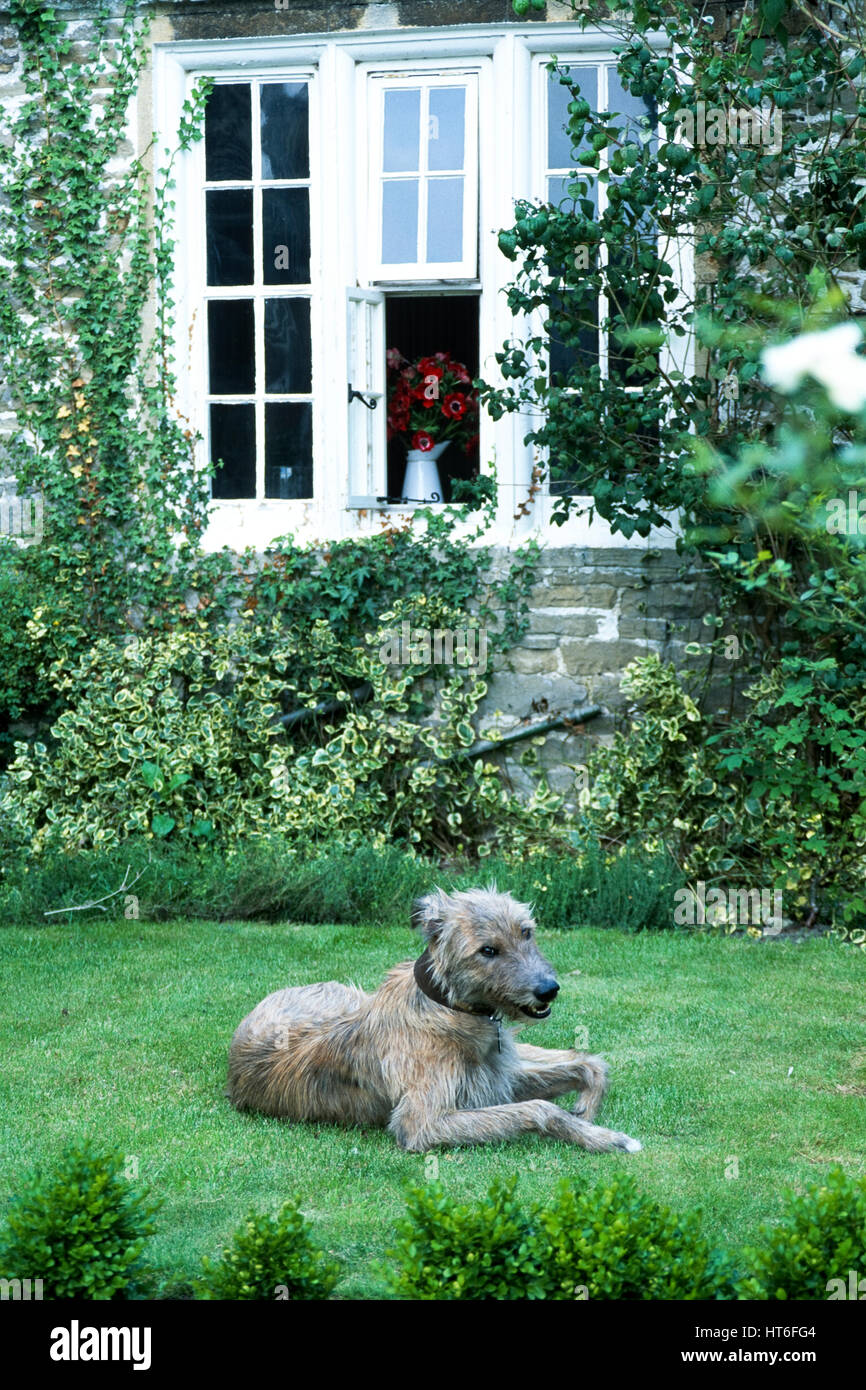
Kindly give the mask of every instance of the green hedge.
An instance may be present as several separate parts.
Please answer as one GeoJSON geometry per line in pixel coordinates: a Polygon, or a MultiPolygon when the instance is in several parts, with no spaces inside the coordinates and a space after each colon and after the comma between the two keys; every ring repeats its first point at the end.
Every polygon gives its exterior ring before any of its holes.
{"type": "Polygon", "coordinates": [[[43,1298],[56,1299],[112,1300],[131,1297],[142,1271],[141,1256],[147,1239],[155,1229],[152,1218],[158,1207],[125,1176],[125,1159],[119,1152],[101,1153],[89,1143],[67,1147],[52,1171],[35,1170],[24,1178],[20,1193],[10,1205],[0,1237],[0,1278],[41,1281],[43,1298]]]}
{"type": "Polygon", "coordinates": [[[630,851],[607,856],[593,844],[568,856],[540,855],[512,861],[491,857],[479,863],[442,865],[395,846],[344,848],[313,843],[295,844],[277,838],[248,841],[226,852],[133,838],[118,850],[47,854],[38,860],[15,859],[0,867],[0,925],[79,919],[87,914],[77,910],[67,918],[58,908],[77,908],[114,894],[102,906],[106,912],[158,921],[185,917],[207,920],[288,920],[311,923],[356,922],[407,924],[412,899],[438,885],[451,889],[495,882],[500,889],[532,904],[541,927],[613,926],[629,930],[654,929],[673,925],[673,894],[682,881],[670,858],[630,851]],[[115,892],[125,882],[130,891],[115,892]]]}
{"type": "MultiPolygon", "coordinates": [[[[761,1227],[756,1244],[736,1252],[711,1248],[701,1231],[700,1212],[677,1213],[642,1192],[633,1176],[616,1173],[589,1190],[576,1179],[561,1182],[545,1203],[521,1204],[515,1179],[495,1182],[480,1200],[456,1204],[440,1181],[408,1189],[406,1212],[380,1270],[393,1296],[405,1300],[598,1300],[602,1301],[843,1299],[866,1278],[866,1177],[852,1178],[837,1167],[801,1193],[786,1192],[779,1221],[761,1227]]],[[[50,1299],[110,1299],[173,1294],[172,1277],[144,1267],[141,1258],[157,1207],[125,1177],[120,1153],[102,1154],[89,1143],[67,1148],[52,1173],[36,1170],[26,1177],[0,1228],[0,1279],[43,1280],[43,1296],[50,1299]]],[[[339,1284],[340,1264],[317,1246],[296,1197],[284,1203],[275,1217],[251,1211],[215,1262],[205,1258],[193,1292],[197,1298],[238,1300],[327,1299],[339,1284]]]]}
{"type": "Polygon", "coordinates": [[[320,1300],[328,1298],[339,1278],[340,1268],[337,1262],[329,1259],[310,1239],[308,1224],[300,1210],[300,1198],[296,1197],[283,1205],[275,1218],[251,1211],[243,1225],[237,1230],[217,1263],[203,1258],[203,1277],[196,1285],[197,1297],[207,1300],[320,1300]]]}

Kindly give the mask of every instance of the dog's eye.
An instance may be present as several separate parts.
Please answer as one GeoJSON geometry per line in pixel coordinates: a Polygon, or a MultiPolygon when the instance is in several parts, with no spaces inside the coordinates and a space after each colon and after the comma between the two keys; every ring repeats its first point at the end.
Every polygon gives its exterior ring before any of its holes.
{"type": "Polygon", "coordinates": [[[521,934],[524,939],[528,939],[532,937],[532,932],[530,928],[523,928],[521,934]]]}
{"type": "Polygon", "coordinates": [[[498,951],[494,946],[486,945],[481,948],[479,953],[486,957],[494,957],[498,955],[498,951]]]}

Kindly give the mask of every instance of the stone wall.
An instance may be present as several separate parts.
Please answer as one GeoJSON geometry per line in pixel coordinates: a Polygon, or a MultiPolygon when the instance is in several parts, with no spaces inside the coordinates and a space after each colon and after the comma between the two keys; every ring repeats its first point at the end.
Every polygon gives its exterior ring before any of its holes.
{"type": "MultiPolygon", "coordinates": [[[[586,705],[601,705],[604,715],[587,724],[584,732],[561,729],[548,732],[539,759],[552,787],[567,794],[574,788],[574,774],[568,765],[584,763],[593,746],[610,739],[624,712],[625,699],[620,689],[621,675],[631,660],[655,652],[678,667],[689,665],[685,644],[709,637],[701,617],[714,611],[714,598],[708,575],[669,549],[599,548],[557,548],[542,552],[536,583],[530,595],[529,629],[519,645],[504,657],[496,657],[487,675],[489,689],[482,708],[482,725],[508,730],[586,705]]],[[[511,757],[502,756],[517,790],[525,790],[530,780],[516,759],[529,744],[517,744],[511,757]]],[[[494,557],[495,570],[508,563],[503,554],[494,557]]]]}

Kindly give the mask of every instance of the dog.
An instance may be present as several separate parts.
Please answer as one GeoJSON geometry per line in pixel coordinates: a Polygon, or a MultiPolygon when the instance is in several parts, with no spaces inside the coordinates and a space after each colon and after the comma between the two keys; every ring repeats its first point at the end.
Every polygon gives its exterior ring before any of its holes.
{"type": "Polygon", "coordinates": [[[572,1143],[590,1151],[640,1151],[639,1141],[591,1123],[607,1087],[608,1067],[601,1058],[573,1050],[549,1050],[517,1042],[511,1025],[532,1023],[549,1017],[559,986],[550,963],[538,951],[530,908],[492,887],[449,894],[437,889],[413,903],[412,924],[426,939],[421,957],[394,966],[374,995],[336,982],[284,989],[267,996],[239,1025],[231,1042],[227,1094],[235,1108],[305,1122],[387,1128],[404,1150],[420,1153],[436,1147],[485,1143],[533,1132],[572,1143]],[[576,1091],[574,1110],[567,1111],[552,1100],[576,1091]]]}

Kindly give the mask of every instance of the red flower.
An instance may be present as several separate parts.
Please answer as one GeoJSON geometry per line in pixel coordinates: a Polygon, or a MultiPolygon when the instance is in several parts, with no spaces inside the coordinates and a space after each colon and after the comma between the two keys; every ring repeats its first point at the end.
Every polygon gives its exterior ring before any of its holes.
{"type": "Polygon", "coordinates": [[[395,349],[388,349],[387,423],[389,439],[398,438],[407,446],[428,453],[443,438],[465,452],[467,439],[477,432],[478,406],[471,378],[464,365],[445,352],[435,352],[409,362],[395,349]]]}
{"type": "Polygon", "coordinates": [[[417,369],[423,377],[434,375],[440,380],[443,375],[445,369],[441,362],[433,358],[427,357],[419,360],[417,364],[417,369]]]}
{"type": "Polygon", "coordinates": [[[442,406],[442,413],[450,419],[458,420],[462,418],[466,412],[467,408],[466,397],[459,393],[451,393],[445,397],[442,406]]]}
{"type": "Polygon", "coordinates": [[[426,409],[432,408],[438,399],[438,392],[428,394],[428,387],[426,382],[422,381],[414,390],[412,393],[413,398],[421,404],[426,409]]]}

